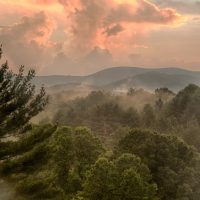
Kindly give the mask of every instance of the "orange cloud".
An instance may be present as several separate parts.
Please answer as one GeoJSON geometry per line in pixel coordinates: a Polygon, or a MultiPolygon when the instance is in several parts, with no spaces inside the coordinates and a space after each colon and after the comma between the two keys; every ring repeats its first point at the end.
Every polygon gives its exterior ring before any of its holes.
{"type": "MultiPolygon", "coordinates": [[[[64,7],[67,18],[66,21],[66,31],[70,37],[67,49],[70,49],[70,53],[74,52],[76,56],[84,52],[88,52],[96,46],[110,50],[112,53],[117,54],[117,48],[121,47],[123,50],[127,47],[128,49],[137,47],[137,40],[133,39],[151,30],[164,25],[169,26],[173,25],[179,22],[182,16],[173,9],[167,8],[160,8],[154,4],[146,0],[100,0],[96,1],[92,0],[74,0],[73,2],[68,0],[58,0],[64,7]]],[[[142,46],[139,43],[138,46],[142,46]]]]}
{"type": "Polygon", "coordinates": [[[56,2],[55,0],[32,0],[33,3],[44,4],[48,4],[46,5],[51,4],[52,4],[56,2]]]}
{"type": "Polygon", "coordinates": [[[47,57],[46,53],[50,50],[53,44],[50,40],[50,37],[55,27],[55,25],[51,19],[43,12],[40,12],[30,17],[24,16],[19,22],[7,27],[3,27],[0,31],[0,41],[2,41],[4,46],[4,50],[6,54],[14,64],[18,65],[24,64],[30,66],[41,65],[47,57]]]}
{"type": "Polygon", "coordinates": [[[31,64],[37,63],[50,64],[46,62],[47,57],[53,64],[59,63],[57,58],[62,58],[62,66],[65,62],[70,64],[70,66],[76,66],[83,63],[86,65],[95,65],[95,61],[97,65],[109,63],[114,59],[115,63],[126,59],[127,55],[134,54],[136,49],[146,49],[146,44],[140,39],[150,31],[159,28],[163,26],[168,27],[174,26],[174,24],[178,24],[183,17],[173,9],[169,8],[161,8],[147,0],[22,0],[18,1],[10,0],[0,0],[0,5],[2,9],[0,22],[6,22],[8,16],[12,16],[12,21],[18,20],[20,15],[21,20],[8,28],[0,28],[0,38],[8,47],[8,53],[11,59],[16,63],[27,64],[29,59],[31,64]],[[23,63],[23,54],[17,53],[16,56],[12,48],[19,46],[26,55],[27,61],[23,63]],[[35,59],[37,54],[40,54],[38,60],[35,59]]]}
{"type": "Polygon", "coordinates": [[[88,51],[96,46],[103,48],[109,48],[112,52],[111,46],[113,46],[116,41],[121,41],[126,40],[121,46],[125,45],[127,40],[135,40],[129,37],[143,34],[148,31],[166,24],[169,26],[177,23],[182,18],[175,10],[167,8],[160,8],[154,4],[146,0],[72,0],[22,0],[18,1],[8,0],[6,4],[5,4],[4,0],[0,0],[1,7],[10,8],[6,10],[17,10],[25,15],[30,15],[41,10],[41,8],[47,13],[56,19],[57,25],[61,20],[65,27],[65,31],[68,36],[68,41],[65,41],[65,48],[69,50],[71,54],[75,53],[76,54],[88,51]],[[66,18],[64,19],[62,12],[62,5],[64,9],[66,18]]]}
{"type": "Polygon", "coordinates": [[[56,13],[62,12],[62,7],[57,0],[5,0],[0,0],[0,4],[1,10],[2,13],[6,14],[5,10],[7,10],[7,14],[9,14],[10,11],[14,12],[13,11],[21,12],[21,16],[22,15],[24,14],[29,15],[37,11],[43,11],[51,13],[58,12],[56,13]]]}
{"type": "Polygon", "coordinates": [[[106,22],[108,23],[112,23],[120,21],[123,22],[145,23],[166,24],[174,23],[176,21],[182,16],[178,15],[175,10],[167,8],[160,8],[156,6],[156,5],[145,0],[139,0],[134,2],[136,3],[132,4],[126,3],[122,3],[115,7],[116,8],[111,8],[111,13],[107,15],[106,22]]]}

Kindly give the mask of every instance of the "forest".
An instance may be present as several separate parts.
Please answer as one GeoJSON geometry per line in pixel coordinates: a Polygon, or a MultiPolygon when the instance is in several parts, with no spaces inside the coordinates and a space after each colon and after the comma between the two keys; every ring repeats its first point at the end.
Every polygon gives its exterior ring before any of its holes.
{"type": "Polygon", "coordinates": [[[32,82],[36,73],[32,70],[25,74],[23,65],[17,73],[11,72],[7,62],[0,67],[0,174],[1,184],[5,183],[10,186],[6,193],[11,193],[9,197],[1,197],[6,200],[132,200],[200,200],[200,87],[191,83],[176,94],[168,88],[159,88],[150,93],[141,89],[130,88],[126,94],[118,95],[104,90],[94,91],[67,100],[60,98],[61,94],[48,94],[43,87],[39,90],[32,82]]]}

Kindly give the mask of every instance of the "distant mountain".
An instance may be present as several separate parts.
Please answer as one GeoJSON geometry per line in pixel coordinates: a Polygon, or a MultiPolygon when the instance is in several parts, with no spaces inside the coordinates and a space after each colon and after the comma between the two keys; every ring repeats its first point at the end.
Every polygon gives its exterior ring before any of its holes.
{"type": "Polygon", "coordinates": [[[127,78],[131,77],[132,76],[144,73],[149,70],[143,68],[129,67],[115,67],[113,68],[109,68],[95,73],[85,77],[85,78],[84,82],[86,83],[98,85],[100,86],[109,84],[110,83],[121,80],[127,78]]]}
{"type": "Polygon", "coordinates": [[[65,75],[67,76],[61,75],[41,76],[39,76],[35,77],[34,83],[39,86],[44,85],[48,87],[50,86],[68,84],[77,83],[81,84],[82,83],[90,85],[95,85],[100,86],[104,85],[120,80],[127,78],[127,77],[139,74],[146,72],[147,69],[142,68],[130,67],[115,67],[113,68],[109,68],[95,73],[90,75],[84,76],[75,76],[65,75]]]}
{"type": "Polygon", "coordinates": [[[195,84],[200,85],[200,73],[199,76],[195,75],[188,74],[172,74],[162,73],[158,71],[150,71],[152,72],[148,72],[141,74],[115,82],[111,83],[104,88],[111,90],[121,90],[126,89],[131,87],[136,88],[142,88],[148,90],[154,90],[161,87],[166,87],[174,91],[177,91],[185,87],[189,84],[191,83],[195,84]]]}
{"type": "Polygon", "coordinates": [[[100,71],[90,75],[84,76],[39,76],[35,78],[34,83],[38,86],[44,85],[46,87],[51,87],[55,90],[59,89],[66,90],[77,88],[86,88],[87,86],[91,88],[100,88],[104,89],[113,90],[120,88],[139,87],[150,90],[154,90],[155,88],[162,87],[167,87],[176,91],[181,89],[190,83],[194,83],[195,84],[200,85],[200,72],[186,70],[178,68],[167,68],[151,69],[132,67],[115,67],[100,71]]]}
{"type": "Polygon", "coordinates": [[[47,92],[54,93],[56,93],[64,91],[73,91],[71,90],[80,91],[92,91],[101,90],[101,88],[97,86],[93,85],[89,85],[80,83],[68,83],[64,84],[59,84],[51,86],[46,88],[47,92]]]}
{"type": "Polygon", "coordinates": [[[99,85],[100,86],[105,85],[118,81],[125,79],[127,79],[137,75],[146,74],[146,73],[152,76],[152,74],[156,74],[160,73],[168,75],[182,75],[191,76],[196,78],[200,78],[200,72],[191,71],[183,69],[177,68],[155,68],[149,69],[145,68],[129,67],[113,67],[115,68],[111,68],[100,71],[91,75],[85,77],[84,82],[95,85],[99,85]]]}
{"type": "Polygon", "coordinates": [[[35,77],[33,81],[36,86],[39,86],[44,85],[46,87],[54,86],[55,85],[77,83],[81,83],[83,81],[84,77],[79,76],[59,75],[53,75],[49,76],[39,76],[35,77]]]}

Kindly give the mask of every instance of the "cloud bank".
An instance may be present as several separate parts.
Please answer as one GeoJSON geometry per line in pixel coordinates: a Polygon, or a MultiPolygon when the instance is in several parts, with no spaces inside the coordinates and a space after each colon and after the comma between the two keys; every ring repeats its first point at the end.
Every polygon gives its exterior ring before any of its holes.
{"type": "Polygon", "coordinates": [[[16,13],[16,22],[12,13],[7,13],[7,21],[10,24],[0,24],[0,39],[3,43],[6,56],[13,64],[18,65],[22,64],[28,67],[36,67],[39,73],[47,73],[60,74],[77,73],[82,74],[95,71],[105,67],[109,67],[117,65],[129,65],[134,62],[136,55],[142,55],[151,45],[145,43],[145,40],[152,31],[158,31],[161,29],[173,29],[184,20],[184,16],[180,14],[173,8],[161,5],[158,1],[153,3],[147,0],[66,0],[23,0],[18,3],[8,0],[7,4],[2,0],[0,0],[0,5],[2,9],[1,15],[6,15],[2,10],[11,10],[16,13]]]}

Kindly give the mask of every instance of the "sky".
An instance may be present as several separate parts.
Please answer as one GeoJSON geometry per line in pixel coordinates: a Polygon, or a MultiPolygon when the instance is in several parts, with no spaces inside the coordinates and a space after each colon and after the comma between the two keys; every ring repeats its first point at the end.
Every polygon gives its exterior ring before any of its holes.
{"type": "Polygon", "coordinates": [[[12,69],[17,69],[20,65],[24,65],[27,69],[34,68],[39,75],[50,75],[54,74],[61,75],[69,74],[74,75],[83,75],[92,73],[107,68],[118,66],[127,66],[151,68],[174,67],[178,67],[193,70],[200,70],[200,0],[0,0],[0,41],[3,45],[4,59],[8,60],[12,69]]]}

